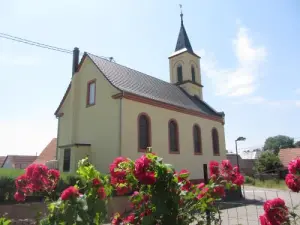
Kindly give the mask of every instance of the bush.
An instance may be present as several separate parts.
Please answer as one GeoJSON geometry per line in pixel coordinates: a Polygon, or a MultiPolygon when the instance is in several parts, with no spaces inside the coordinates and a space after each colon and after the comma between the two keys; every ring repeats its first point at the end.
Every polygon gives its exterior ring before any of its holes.
{"type": "Polygon", "coordinates": [[[245,176],[245,184],[248,184],[255,185],[255,179],[254,178],[249,176],[245,176]]]}

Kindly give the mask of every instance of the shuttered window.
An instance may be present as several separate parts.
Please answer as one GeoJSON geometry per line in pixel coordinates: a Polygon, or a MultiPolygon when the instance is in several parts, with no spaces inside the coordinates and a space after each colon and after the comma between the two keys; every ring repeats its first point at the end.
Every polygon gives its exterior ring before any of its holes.
{"type": "Polygon", "coordinates": [[[218,132],[216,128],[213,128],[212,131],[212,139],[213,153],[214,155],[218,155],[220,154],[219,145],[219,139],[218,132]]]}
{"type": "Polygon", "coordinates": [[[63,164],[63,170],[64,172],[68,172],[70,171],[70,167],[71,149],[64,149],[64,153],[63,164]]]}

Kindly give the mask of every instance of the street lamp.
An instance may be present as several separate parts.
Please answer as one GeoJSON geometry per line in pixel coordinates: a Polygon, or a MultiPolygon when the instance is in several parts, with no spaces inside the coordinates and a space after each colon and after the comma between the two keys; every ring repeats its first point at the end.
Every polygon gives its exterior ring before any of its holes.
{"type": "Polygon", "coordinates": [[[238,170],[240,170],[239,161],[238,153],[237,142],[240,141],[244,141],[247,139],[244,137],[238,137],[235,141],[236,152],[236,156],[237,162],[238,170]]]}
{"type": "MultiPolygon", "coordinates": [[[[247,139],[244,137],[240,137],[242,136],[238,137],[235,141],[236,151],[236,155],[237,163],[238,171],[240,172],[239,160],[238,153],[237,142],[240,141],[244,141],[247,139]]],[[[240,188],[240,197],[243,198],[243,196],[240,188]]],[[[245,197],[245,192],[244,195],[245,197]]]]}

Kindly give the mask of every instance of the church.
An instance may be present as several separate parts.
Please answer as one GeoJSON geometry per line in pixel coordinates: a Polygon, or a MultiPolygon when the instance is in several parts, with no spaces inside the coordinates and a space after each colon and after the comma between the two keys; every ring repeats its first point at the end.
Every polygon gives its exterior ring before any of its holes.
{"type": "Polygon", "coordinates": [[[201,79],[200,57],[194,52],[183,23],[183,16],[181,12],[181,23],[175,51],[169,57],[169,82],[164,81],[98,56],[85,52],[79,62],[79,49],[75,47],[73,52],[72,79],[55,113],[58,120],[57,147],[56,155],[60,171],[75,173],[78,161],[88,155],[90,160],[100,172],[107,173],[111,162],[118,156],[125,156],[134,160],[146,151],[147,147],[152,147],[153,151],[163,158],[164,162],[172,164],[176,170],[187,169],[191,172],[191,180],[203,180],[203,164],[207,164],[212,160],[220,161],[226,157],[224,128],[225,114],[216,110],[203,100],[203,85],[201,79]]]}

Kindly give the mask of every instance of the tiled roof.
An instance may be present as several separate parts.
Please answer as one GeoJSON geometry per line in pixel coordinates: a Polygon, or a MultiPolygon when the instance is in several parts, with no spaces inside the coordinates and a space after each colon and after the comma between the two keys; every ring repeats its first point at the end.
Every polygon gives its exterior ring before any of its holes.
{"type": "Polygon", "coordinates": [[[187,109],[198,111],[205,114],[215,116],[222,117],[225,115],[221,112],[217,112],[206,103],[195,96],[191,96],[186,93],[183,89],[178,86],[140,72],[121,65],[91,54],[86,53],[88,56],[105,76],[110,83],[118,89],[122,91],[131,93],[139,96],[169,104],[187,109]]]}
{"type": "Polygon", "coordinates": [[[20,155],[8,155],[6,160],[8,160],[9,159],[16,169],[17,168],[22,168],[22,170],[25,166],[26,167],[31,164],[36,160],[37,156],[20,155]]]}
{"type": "Polygon", "coordinates": [[[44,164],[48,161],[53,160],[56,158],[56,154],[57,140],[56,138],[53,138],[50,142],[40,154],[34,162],[35,163],[44,164]]]}
{"type": "Polygon", "coordinates": [[[279,153],[279,157],[281,161],[285,168],[286,167],[287,167],[290,161],[296,158],[300,157],[300,148],[289,148],[285,149],[280,149],[279,153]]]}
{"type": "Polygon", "coordinates": [[[0,156],[0,168],[1,168],[6,158],[6,156],[0,156]]]}
{"type": "Polygon", "coordinates": [[[178,51],[185,48],[188,50],[186,51],[193,53],[193,50],[191,45],[186,31],[184,26],[182,16],[181,18],[181,25],[176,46],[175,51],[178,51]]]}

